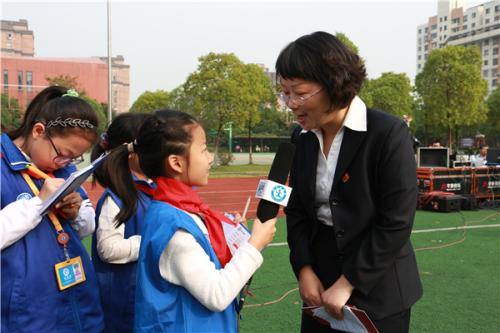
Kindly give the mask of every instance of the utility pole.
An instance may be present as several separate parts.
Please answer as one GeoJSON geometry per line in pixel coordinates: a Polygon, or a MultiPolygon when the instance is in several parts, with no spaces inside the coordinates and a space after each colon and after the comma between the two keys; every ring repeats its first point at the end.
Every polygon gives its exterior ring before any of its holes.
{"type": "Polygon", "coordinates": [[[234,122],[229,122],[225,125],[230,127],[224,127],[224,130],[227,131],[228,131],[229,136],[228,143],[228,147],[229,153],[232,153],[232,123],[234,122]]]}
{"type": "Polygon", "coordinates": [[[111,7],[110,0],[107,0],[107,43],[108,77],[108,107],[107,114],[108,126],[112,120],[112,105],[113,101],[112,82],[112,62],[111,39],[111,7]]]}

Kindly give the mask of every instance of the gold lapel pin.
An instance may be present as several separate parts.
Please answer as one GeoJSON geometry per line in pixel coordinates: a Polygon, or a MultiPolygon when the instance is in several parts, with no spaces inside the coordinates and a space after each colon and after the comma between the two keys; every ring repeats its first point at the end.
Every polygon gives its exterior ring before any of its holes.
{"type": "Polygon", "coordinates": [[[347,183],[349,181],[350,177],[348,173],[346,172],[342,177],[342,181],[343,183],[347,183]]]}

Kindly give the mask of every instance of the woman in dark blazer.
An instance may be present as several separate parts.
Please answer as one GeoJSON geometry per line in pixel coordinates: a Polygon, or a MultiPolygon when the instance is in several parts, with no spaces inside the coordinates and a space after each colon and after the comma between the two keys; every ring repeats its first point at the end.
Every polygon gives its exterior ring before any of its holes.
{"type": "MultiPolygon", "coordinates": [[[[400,119],[385,113],[367,108],[357,95],[366,76],[365,68],[360,58],[332,35],[324,32],[317,32],[299,38],[282,50],[277,60],[276,69],[282,89],[281,98],[292,110],[301,128],[294,132],[293,139],[297,148],[290,179],[293,190],[286,212],[291,264],[298,279],[300,295],[306,306],[324,306],[328,312],[338,319],[342,318],[342,306],[349,304],[365,310],[381,332],[408,332],[411,306],[422,296],[422,289],[410,236],[417,202],[416,168],[410,132],[406,124],[400,119]]],[[[303,313],[301,332],[333,332],[328,328],[303,313]]]]}

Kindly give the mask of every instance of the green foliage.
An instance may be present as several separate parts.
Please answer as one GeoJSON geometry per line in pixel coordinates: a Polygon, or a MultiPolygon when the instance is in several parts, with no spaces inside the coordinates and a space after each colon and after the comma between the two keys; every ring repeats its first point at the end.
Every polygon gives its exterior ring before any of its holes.
{"type": "Polygon", "coordinates": [[[486,102],[489,111],[488,112],[485,130],[487,141],[490,145],[500,146],[500,89],[497,87],[489,96],[486,102]]]}
{"type": "Polygon", "coordinates": [[[226,149],[219,149],[217,153],[218,160],[221,166],[227,166],[235,160],[235,158],[233,154],[226,149]]]}
{"type": "Polygon", "coordinates": [[[422,72],[416,76],[416,89],[422,100],[422,114],[420,118],[424,125],[438,130],[448,129],[448,143],[451,147],[452,135],[459,127],[482,123],[486,119],[487,109],[484,102],[487,91],[487,82],[481,77],[481,70],[482,60],[478,47],[449,46],[431,51],[422,72]]]}
{"type": "Polygon", "coordinates": [[[138,97],[136,101],[135,101],[130,109],[130,112],[134,112],[149,113],[161,109],[168,108],[170,105],[170,96],[168,92],[163,90],[157,90],[153,92],[149,91],[146,91],[138,97]]]}
{"type": "Polygon", "coordinates": [[[336,32],[335,37],[336,37],[352,51],[357,54],[359,55],[359,49],[345,34],[340,32],[336,32]]]}
{"type": "Polygon", "coordinates": [[[411,94],[412,88],[410,81],[406,74],[402,73],[398,74],[390,72],[387,73],[383,73],[379,78],[370,80],[365,84],[360,95],[361,97],[369,107],[387,112],[399,117],[405,115],[411,115],[413,110],[413,98],[411,94]]]}
{"type": "Polygon", "coordinates": [[[100,133],[104,131],[107,127],[107,123],[106,110],[103,104],[102,104],[88,96],[82,94],[81,98],[88,102],[92,107],[95,111],[97,115],[99,125],[98,126],[98,132],[100,133]]]}
{"type": "Polygon", "coordinates": [[[64,87],[70,89],[75,89],[79,94],[81,96],[86,94],[85,90],[79,86],[78,81],[78,77],[74,77],[69,75],[58,75],[60,76],[50,77],[45,77],[45,78],[49,85],[55,85],[64,87]]]}
{"type": "Polygon", "coordinates": [[[8,130],[12,130],[17,128],[21,125],[22,117],[19,104],[17,99],[13,98],[9,98],[8,94],[1,94],[1,123],[2,127],[8,130]]]}

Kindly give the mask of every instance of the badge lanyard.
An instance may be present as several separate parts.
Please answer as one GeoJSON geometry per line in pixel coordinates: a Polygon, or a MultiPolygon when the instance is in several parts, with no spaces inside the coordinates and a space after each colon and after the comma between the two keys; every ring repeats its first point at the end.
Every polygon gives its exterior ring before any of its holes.
{"type": "MultiPolygon", "coordinates": [[[[67,247],[70,238],[69,234],[65,232],[59,220],[53,211],[49,211],[48,216],[54,227],[57,233],[57,242],[62,246],[63,246],[65,261],[58,263],[54,266],[58,285],[60,291],[64,290],[77,284],[84,282],[86,279],[82,261],[80,256],[70,259],[67,247]]],[[[39,191],[30,176],[31,175],[37,178],[47,179],[51,177],[38,169],[30,165],[27,167],[27,171],[22,171],[21,173],[26,182],[35,195],[39,195],[39,191]]]]}
{"type": "MultiPolygon", "coordinates": [[[[53,211],[49,211],[48,216],[53,225],[56,230],[57,234],[57,242],[63,246],[64,254],[67,261],[71,260],[70,259],[67,248],[67,243],[69,242],[70,236],[64,230],[59,220],[53,211]]],[[[23,171],[21,173],[26,182],[36,197],[40,194],[38,189],[30,177],[27,172],[23,171]]],[[[32,166],[28,166],[29,171],[36,174],[44,179],[51,178],[51,177],[44,173],[40,170],[32,166]]]]}

